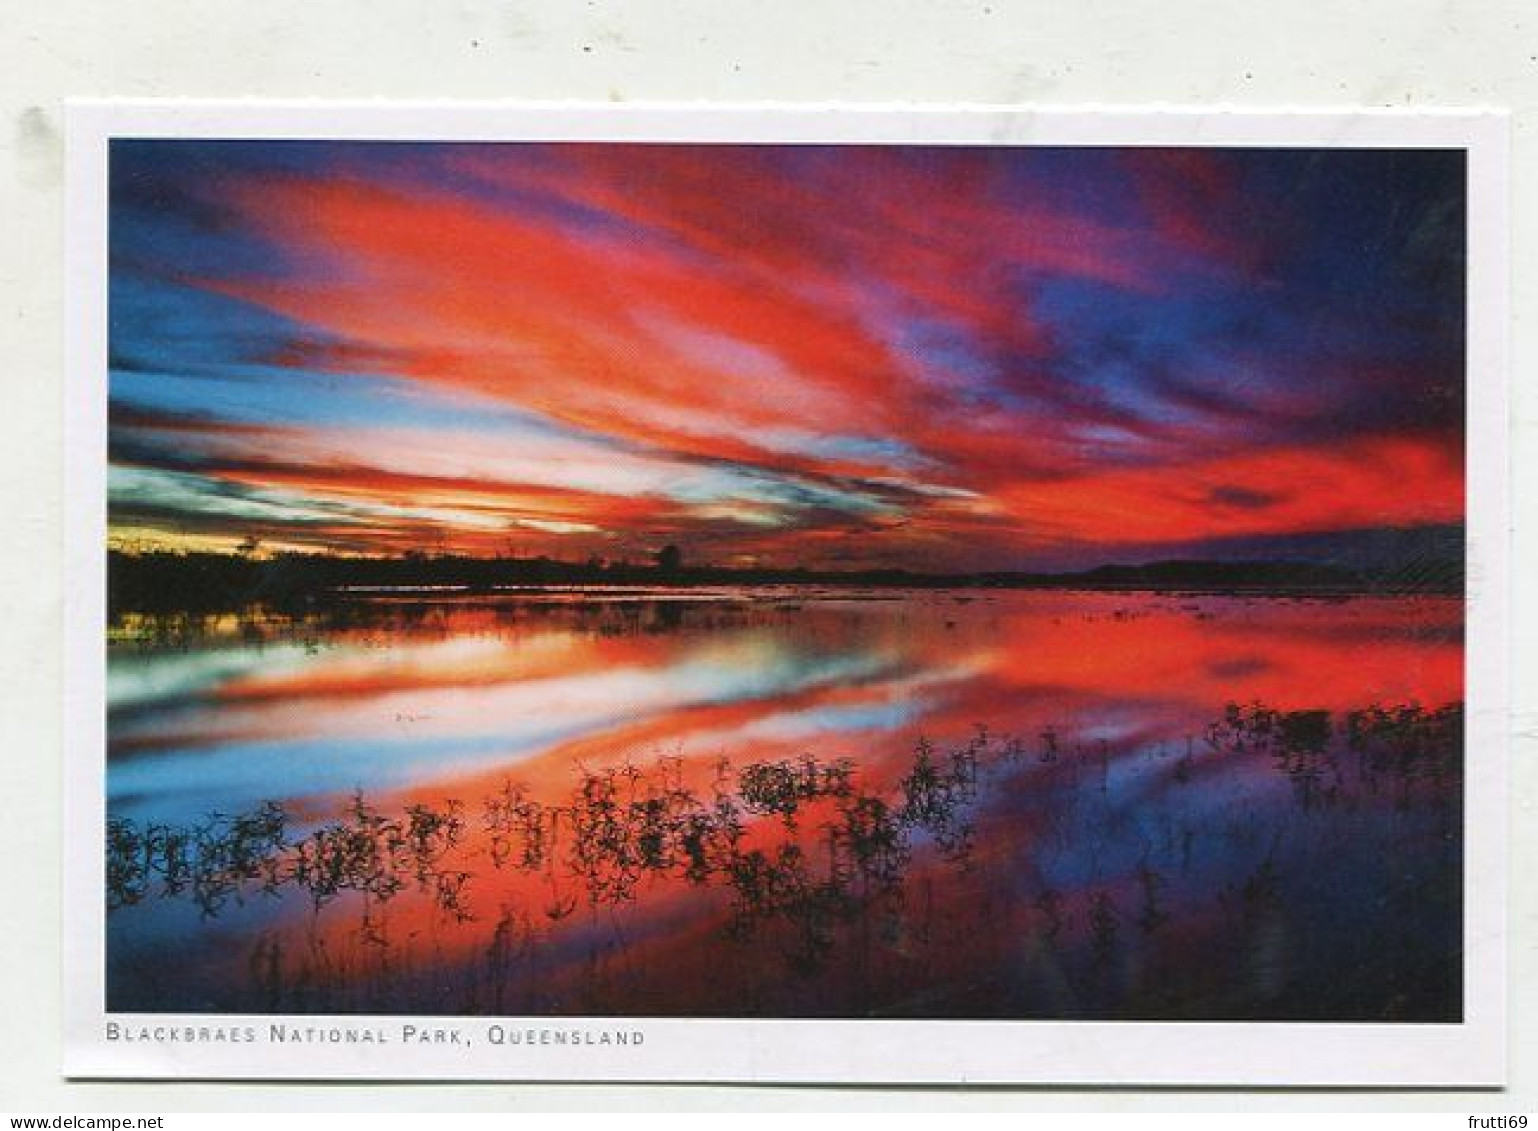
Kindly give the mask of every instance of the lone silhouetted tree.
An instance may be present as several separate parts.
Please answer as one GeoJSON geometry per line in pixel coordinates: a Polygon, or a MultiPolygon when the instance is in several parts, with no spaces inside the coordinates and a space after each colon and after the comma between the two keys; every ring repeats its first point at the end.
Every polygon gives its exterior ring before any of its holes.
{"type": "Polygon", "coordinates": [[[655,554],[655,560],[658,570],[665,574],[675,574],[682,568],[682,552],[676,544],[668,544],[655,554]]]}

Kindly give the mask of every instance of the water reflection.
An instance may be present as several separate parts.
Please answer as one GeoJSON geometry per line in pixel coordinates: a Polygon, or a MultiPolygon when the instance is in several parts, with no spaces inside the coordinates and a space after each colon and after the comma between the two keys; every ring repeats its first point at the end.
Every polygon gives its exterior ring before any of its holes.
{"type": "Polygon", "coordinates": [[[127,623],[114,647],[108,847],[109,991],[112,1009],[763,1015],[1447,1019],[1460,1012],[1461,716],[1459,606],[1445,601],[1291,602],[1021,594],[869,601],[836,594],[668,604],[671,621],[645,602],[367,603],[329,621],[228,617],[166,638],[127,623]]]}

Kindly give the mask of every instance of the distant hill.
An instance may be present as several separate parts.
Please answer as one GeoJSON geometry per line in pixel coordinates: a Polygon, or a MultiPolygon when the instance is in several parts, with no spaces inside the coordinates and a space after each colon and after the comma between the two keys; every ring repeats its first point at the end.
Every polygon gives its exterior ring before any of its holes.
{"type": "Polygon", "coordinates": [[[1059,578],[1071,577],[1087,587],[1115,589],[1153,589],[1299,591],[1337,590],[1351,592],[1377,591],[1454,593],[1463,590],[1463,564],[1452,558],[1406,564],[1398,567],[1356,568],[1317,563],[1282,561],[1228,562],[1204,561],[1168,561],[1139,565],[1108,565],[1059,578]]]}

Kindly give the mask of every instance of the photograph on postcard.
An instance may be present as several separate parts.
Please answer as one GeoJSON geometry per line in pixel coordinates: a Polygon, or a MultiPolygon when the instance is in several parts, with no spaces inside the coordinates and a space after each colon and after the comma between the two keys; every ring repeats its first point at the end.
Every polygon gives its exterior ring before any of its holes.
{"type": "Polygon", "coordinates": [[[103,1014],[304,1017],[659,1018],[1458,1025],[1465,1018],[1468,152],[1459,146],[1173,145],[115,136],[105,142],[104,732],[101,893],[103,1014]]]}

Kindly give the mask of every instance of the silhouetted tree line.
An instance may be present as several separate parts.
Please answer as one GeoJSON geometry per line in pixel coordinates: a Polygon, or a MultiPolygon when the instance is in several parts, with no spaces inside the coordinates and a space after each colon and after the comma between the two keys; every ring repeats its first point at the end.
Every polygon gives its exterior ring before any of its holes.
{"type": "Polygon", "coordinates": [[[852,761],[800,758],[752,762],[736,771],[723,759],[704,790],[686,784],[680,759],[663,759],[646,770],[629,763],[598,770],[581,769],[576,786],[563,802],[543,802],[512,780],[481,803],[478,818],[452,798],[437,807],[413,803],[400,815],[385,814],[356,792],[339,819],[299,836],[288,811],[276,801],[239,815],[214,814],[191,826],[109,819],[106,838],[107,907],[112,911],[156,895],[190,898],[208,918],[252,894],[298,889],[319,909],[348,892],[362,899],[365,932],[378,929],[377,911],[408,888],[426,894],[439,911],[460,922],[476,918],[466,897],[474,874],[461,844],[477,818],[491,866],[543,877],[549,889],[540,911],[553,923],[573,914],[580,899],[596,910],[633,903],[644,880],[673,877],[697,886],[724,885],[733,895],[730,932],[740,936],[778,920],[792,928],[792,961],[813,963],[832,946],[832,934],[876,901],[899,901],[917,835],[927,836],[945,858],[961,862],[972,845],[970,809],[988,740],[982,732],[944,755],[926,740],[919,743],[907,773],[886,793],[863,787],[852,761]],[[749,825],[759,819],[779,822],[787,838],[778,844],[749,843],[749,825]],[[798,837],[804,821],[817,821],[811,837],[798,837]]]}
{"type": "Polygon", "coordinates": [[[356,589],[454,587],[471,591],[490,591],[502,586],[666,584],[670,586],[757,585],[841,585],[902,588],[984,588],[1347,594],[1460,593],[1464,585],[1460,560],[1423,561],[1395,568],[1362,569],[1312,563],[1175,561],[1136,566],[1110,565],[1075,573],[989,572],[967,573],[925,573],[896,568],[840,571],[805,568],[738,568],[686,563],[679,548],[669,545],[648,562],[564,561],[546,557],[497,557],[411,553],[397,557],[344,557],[326,554],[281,553],[276,555],[108,551],[108,599],[110,612],[222,611],[260,603],[281,609],[341,598],[356,589]]]}

